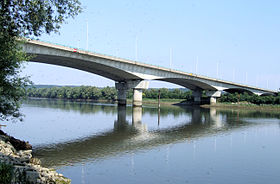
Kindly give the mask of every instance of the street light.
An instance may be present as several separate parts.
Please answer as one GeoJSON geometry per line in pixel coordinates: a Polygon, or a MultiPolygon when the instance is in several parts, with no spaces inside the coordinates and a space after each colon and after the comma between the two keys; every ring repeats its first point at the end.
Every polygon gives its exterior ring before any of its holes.
{"type": "Polygon", "coordinates": [[[170,48],[170,56],[169,60],[170,58],[170,64],[169,62],[170,66],[170,70],[172,66],[172,48],[170,48]]]}
{"type": "Polygon", "coordinates": [[[220,61],[218,61],[217,64],[217,78],[219,78],[219,65],[220,61]]]}
{"type": "Polygon", "coordinates": [[[196,75],[198,72],[198,55],[196,58],[196,75]]]}
{"type": "Polygon", "coordinates": [[[139,60],[138,59],[138,36],[136,36],[135,41],[135,61],[139,60]]]}
{"type": "Polygon", "coordinates": [[[88,20],[86,20],[86,49],[88,52],[88,20]]]}

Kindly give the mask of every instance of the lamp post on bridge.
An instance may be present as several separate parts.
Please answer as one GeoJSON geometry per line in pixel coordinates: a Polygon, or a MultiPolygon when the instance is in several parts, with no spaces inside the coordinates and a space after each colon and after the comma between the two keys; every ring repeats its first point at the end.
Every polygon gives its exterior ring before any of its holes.
{"type": "Polygon", "coordinates": [[[136,36],[135,39],[135,61],[139,60],[138,59],[138,36],[136,36]]]}
{"type": "Polygon", "coordinates": [[[88,52],[88,20],[86,20],[86,49],[88,52]]]}
{"type": "Polygon", "coordinates": [[[171,70],[172,64],[172,48],[170,48],[170,56],[169,60],[170,68],[171,70]]]}
{"type": "Polygon", "coordinates": [[[198,74],[198,55],[196,58],[196,74],[198,74]]]}
{"type": "Polygon", "coordinates": [[[219,78],[219,65],[220,61],[218,61],[217,64],[217,76],[215,77],[219,78]]]}

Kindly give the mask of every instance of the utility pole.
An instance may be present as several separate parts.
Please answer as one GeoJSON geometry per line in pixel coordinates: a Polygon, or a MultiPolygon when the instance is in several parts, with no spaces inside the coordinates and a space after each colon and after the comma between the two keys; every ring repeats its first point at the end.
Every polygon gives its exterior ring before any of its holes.
{"type": "Polygon", "coordinates": [[[88,20],[86,20],[86,50],[88,50],[88,20]]]}
{"type": "Polygon", "coordinates": [[[135,41],[135,61],[139,60],[138,59],[138,36],[136,36],[135,41]]]}
{"type": "Polygon", "coordinates": [[[172,48],[170,48],[170,56],[169,60],[170,58],[170,64],[169,62],[170,66],[170,70],[172,66],[172,48]]]}
{"type": "Polygon", "coordinates": [[[196,75],[198,72],[198,55],[196,58],[196,75]]]}
{"type": "Polygon", "coordinates": [[[219,60],[217,63],[217,78],[219,78],[219,60]]]}
{"type": "Polygon", "coordinates": [[[233,68],[233,83],[235,80],[235,68],[233,68]]]}
{"type": "Polygon", "coordinates": [[[266,87],[268,90],[268,78],[267,81],[266,87]]]}
{"type": "Polygon", "coordinates": [[[77,47],[79,50],[80,46],[80,39],[78,39],[77,43],[77,47]]]}

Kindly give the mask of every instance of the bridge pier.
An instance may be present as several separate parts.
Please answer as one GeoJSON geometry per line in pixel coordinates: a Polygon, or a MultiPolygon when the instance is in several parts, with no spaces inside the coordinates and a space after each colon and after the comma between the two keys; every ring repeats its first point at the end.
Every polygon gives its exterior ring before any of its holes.
{"type": "Polygon", "coordinates": [[[117,97],[118,105],[121,106],[125,106],[127,102],[127,97],[126,93],[127,95],[128,86],[126,82],[117,82],[116,81],[115,86],[117,90],[117,97]]]}
{"type": "Polygon", "coordinates": [[[206,94],[209,98],[210,96],[210,104],[216,104],[216,100],[218,96],[219,98],[221,95],[221,91],[206,91],[206,94]]]}
{"type": "Polygon", "coordinates": [[[142,89],[135,89],[134,87],[133,92],[133,106],[136,107],[141,107],[142,105],[142,89]]]}
{"type": "Polygon", "coordinates": [[[217,102],[216,97],[212,97],[211,95],[210,100],[210,104],[216,104],[216,100],[217,102]]]}
{"type": "Polygon", "coordinates": [[[194,90],[192,93],[192,94],[194,98],[194,105],[200,105],[201,104],[202,90],[194,90]]]}
{"type": "Polygon", "coordinates": [[[133,88],[133,106],[136,106],[141,107],[142,105],[142,90],[148,88],[148,81],[138,80],[133,80],[129,81],[116,82],[115,85],[115,86],[118,92],[118,105],[126,105],[127,101],[127,90],[133,88]]]}
{"type": "Polygon", "coordinates": [[[127,102],[126,96],[127,90],[123,89],[118,89],[118,94],[117,99],[118,97],[117,101],[118,99],[118,105],[122,105],[125,106],[127,102]]]}

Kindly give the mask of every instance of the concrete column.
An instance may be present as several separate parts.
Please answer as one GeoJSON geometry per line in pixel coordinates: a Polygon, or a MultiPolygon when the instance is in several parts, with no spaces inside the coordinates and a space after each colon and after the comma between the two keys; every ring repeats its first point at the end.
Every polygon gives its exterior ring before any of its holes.
{"type": "Polygon", "coordinates": [[[210,96],[210,103],[211,105],[216,104],[217,97],[220,97],[221,95],[221,91],[206,91],[206,94],[209,98],[210,96]]]}
{"type": "Polygon", "coordinates": [[[126,94],[128,89],[128,86],[126,82],[117,82],[116,81],[115,86],[117,90],[117,97],[118,105],[122,106],[123,105],[125,106],[127,102],[126,94]]]}
{"type": "Polygon", "coordinates": [[[124,105],[125,106],[127,101],[126,96],[127,90],[125,89],[117,89],[117,93],[119,93],[117,95],[118,105],[124,105]]]}
{"type": "Polygon", "coordinates": [[[202,90],[194,90],[192,94],[194,98],[194,104],[196,105],[200,105],[201,104],[202,90]]]}
{"type": "Polygon", "coordinates": [[[210,100],[210,104],[213,104],[211,105],[216,104],[216,97],[212,97],[211,95],[210,100]]]}
{"type": "Polygon", "coordinates": [[[133,106],[136,107],[141,107],[142,105],[142,89],[133,89],[133,106]]]}
{"type": "Polygon", "coordinates": [[[149,82],[148,81],[138,80],[131,80],[127,81],[117,82],[115,84],[116,88],[118,91],[118,105],[126,105],[126,96],[127,90],[133,88],[133,106],[142,106],[142,89],[147,89],[148,87],[149,82]]]}

